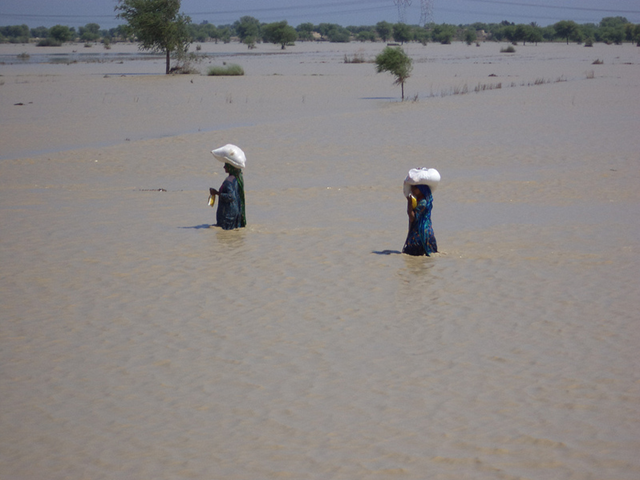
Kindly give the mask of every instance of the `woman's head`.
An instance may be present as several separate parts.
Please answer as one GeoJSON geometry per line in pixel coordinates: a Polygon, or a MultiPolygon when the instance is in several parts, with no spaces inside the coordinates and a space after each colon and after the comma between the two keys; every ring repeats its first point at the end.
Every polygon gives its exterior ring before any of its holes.
{"type": "Polygon", "coordinates": [[[412,185],[411,188],[412,195],[417,199],[425,198],[429,198],[431,194],[431,190],[429,186],[427,185],[412,185]]]}
{"type": "Polygon", "coordinates": [[[229,174],[238,177],[241,173],[241,169],[234,166],[228,163],[224,163],[224,170],[229,174]]]}

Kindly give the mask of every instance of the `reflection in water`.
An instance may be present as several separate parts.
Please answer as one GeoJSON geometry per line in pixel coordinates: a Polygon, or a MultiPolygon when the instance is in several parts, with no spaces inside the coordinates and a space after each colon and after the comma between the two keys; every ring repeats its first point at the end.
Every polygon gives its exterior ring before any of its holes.
{"type": "Polygon", "coordinates": [[[434,257],[402,255],[404,262],[404,266],[400,267],[396,274],[399,279],[404,292],[413,298],[418,298],[425,295],[428,291],[433,289],[435,283],[434,276],[434,271],[435,261],[434,257]]]}
{"type": "Polygon", "coordinates": [[[211,227],[216,229],[216,239],[220,246],[222,246],[229,253],[235,253],[244,250],[246,233],[245,229],[226,230],[216,227],[211,227]]]}

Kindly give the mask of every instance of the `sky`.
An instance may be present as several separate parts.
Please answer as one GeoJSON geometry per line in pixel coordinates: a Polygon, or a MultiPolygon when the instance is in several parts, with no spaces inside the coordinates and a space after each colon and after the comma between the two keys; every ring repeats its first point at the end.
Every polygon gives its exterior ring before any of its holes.
{"type": "MultiPolygon", "coordinates": [[[[431,0],[321,0],[182,0],[181,12],[191,17],[192,22],[199,23],[206,21],[215,25],[231,24],[244,15],[252,16],[265,23],[287,20],[294,27],[307,22],[317,25],[321,23],[333,23],[345,26],[357,26],[374,25],[381,21],[396,23],[402,19],[408,24],[419,24],[421,19],[421,3],[432,3],[432,19],[435,23],[460,24],[470,24],[475,22],[498,23],[504,20],[516,23],[536,23],[541,26],[549,25],[561,20],[572,20],[578,23],[598,23],[603,17],[616,16],[625,17],[633,23],[640,23],[640,0],[431,0]],[[404,8],[398,8],[397,3],[404,4],[404,8]]],[[[50,27],[59,24],[77,28],[88,23],[98,23],[102,29],[112,28],[124,22],[115,18],[116,0],[0,0],[0,26],[27,24],[31,29],[40,26],[50,27]]]]}

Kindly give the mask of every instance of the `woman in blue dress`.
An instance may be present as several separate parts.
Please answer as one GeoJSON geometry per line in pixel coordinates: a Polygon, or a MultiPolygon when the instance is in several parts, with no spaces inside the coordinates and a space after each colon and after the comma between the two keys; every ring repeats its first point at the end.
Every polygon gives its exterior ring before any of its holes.
{"type": "Polygon", "coordinates": [[[403,248],[402,253],[416,256],[429,255],[437,252],[437,245],[431,221],[431,214],[433,199],[430,187],[427,185],[411,185],[411,193],[418,203],[414,209],[411,195],[407,197],[407,213],[409,217],[409,232],[403,248]]]}

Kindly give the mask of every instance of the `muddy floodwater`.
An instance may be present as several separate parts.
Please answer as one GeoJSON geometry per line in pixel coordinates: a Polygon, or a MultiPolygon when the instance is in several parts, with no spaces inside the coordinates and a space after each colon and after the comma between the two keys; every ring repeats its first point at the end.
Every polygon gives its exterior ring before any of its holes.
{"type": "MultiPolygon", "coordinates": [[[[518,45],[514,55],[501,54],[499,44],[405,46],[415,65],[403,101],[391,75],[377,74],[371,62],[383,44],[298,44],[285,50],[263,44],[249,54],[243,46],[203,44],[200,74],[165,76],[162,58],[139,58],[127,47],[112,47],[124,60],[64,63],[8,62],[0,66],[0,477],[4,479],[368,479],[636,479],[640,477],[640,121],[640,57],[636,46],[518,45]],[[436,167],[443,178],[434,194],[432,221],[440,252],[429,258],[401,255],[408,224],[401,183],[411,167],[436,167]],[[226,175],[209,151],[230,142],[244,149],[247,228],[228,232],[215,227],[215,209],[207,205],[209,187],[219,188],[226,175]],[[243,77],[209,77],[206,68],[224,62],[243,66],[243,77]],[[366,63],[345,63],[358,54],[366,63]]],[[[27,46],[0,45],[1,55],[18,56],[27,46]]]]}

